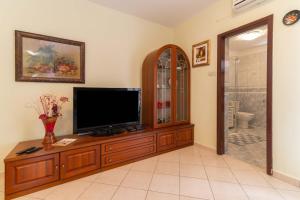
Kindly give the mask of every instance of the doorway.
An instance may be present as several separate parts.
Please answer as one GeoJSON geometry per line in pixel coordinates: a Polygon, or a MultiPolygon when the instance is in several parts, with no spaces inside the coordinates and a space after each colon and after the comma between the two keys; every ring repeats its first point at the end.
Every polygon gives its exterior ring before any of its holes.
{"type": "Polygon", "coordinates": [[[261,19],[229,31],[218,35],[218,57],[217,90],[218,94],[217,101],[217,153],[221,155],[226,153],[262,168],[266,170],[267,174],[272,175],[272,65],[273,31],[273,14],[261,19]]]}

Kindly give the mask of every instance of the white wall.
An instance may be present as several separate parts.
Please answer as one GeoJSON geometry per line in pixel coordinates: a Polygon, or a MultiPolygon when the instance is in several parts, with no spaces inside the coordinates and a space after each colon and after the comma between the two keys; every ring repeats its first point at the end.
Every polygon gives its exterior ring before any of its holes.
{"type": "Polygon", "coordinates": [[[210,66],[192,69],[192,121],[196,124],[195,131],[195,142],[214,148],[216,147],[216,127],[217,77],[208,75],[209,72],[216,72],[217,68],[217,35],[224,32],[274,13],[274,19],[273,82],[273,144],[274,170],[281,173],[300,179],[300,125],[299,120],[300,106],[299,102],[300,96],[300,58],[299,54],[300,50],[300,23],[293,26],[287,27],[282,24],[282,17],[289,11],[295,9],[300,9],[300,0],[270,0],[259,6],[234,16],[231,11],[231,0],[218,0],[218,1],[197,15],[175,28],[175,40],[188,54],[191,59],[192,45],[205,40],[210,39],[212,43],[212,54],[210,66]]]}
{"type": "MultiPolygon", "coordinates": [[[[100,6],[85,0],[50,0],[46,1],[36,0],[0,0],[0,89],[1,93],[0,104],[0,125],[1,129],[0,138],[0,160],[2,160],[11,148],[19,142],[19,141],[43,137],[44,132],[42,124],[34,110],[24,107],[27,103],[45,93],[51,93],[57,95],[65,95],[72,99],[72,87],[77,86],[73,84],[49,83],[23,83],[14,81],[15,66],[14,61],[14,30],[20,30],[86,42],[86,84],[81,86],[114,87],[140,87],[141,79],[141,68],[143,60],[147,53],[164,45],[172,42],[173,32],[171,29],[128,15],[109,9],[100,6]]],[[[72,134],[72,101],[64,108],[64,117],[60,119],[56,127],[56,135],[72,134]]],[[[1,161],[0,168],[0,172],[3,171],[3,165],[1,161]]]]}

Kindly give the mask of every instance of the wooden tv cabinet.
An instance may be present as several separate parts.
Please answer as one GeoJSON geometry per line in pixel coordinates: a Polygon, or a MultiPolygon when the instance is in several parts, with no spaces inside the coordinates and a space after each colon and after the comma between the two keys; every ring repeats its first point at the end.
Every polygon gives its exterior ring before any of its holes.
{"type": "Polygon", "coordinates": [[[118,135],[107,137],[97,137],[87,136],[69,135],[58,138],[77,138],[75,142],[65,147],[48,147],[44,146],[44,149],[34,153],[26,155],[17,156],[16,152],[32,146],[42,146],[42,140],[34,140],[21,142],[9,153],[5,159],[5,200],[14,198],[53,186],[113,168],[160,154],[166,152],[181,148],[193,144],[194,138],[194,125],[188,124],[156,129],[146,128],[145,130],[133,132],[125,132],[118,135]]]}

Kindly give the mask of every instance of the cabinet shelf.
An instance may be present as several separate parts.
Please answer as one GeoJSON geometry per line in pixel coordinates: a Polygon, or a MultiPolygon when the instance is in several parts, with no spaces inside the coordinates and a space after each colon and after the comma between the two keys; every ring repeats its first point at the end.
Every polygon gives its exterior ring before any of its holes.
{"type": "Polygon", "coordinates": [[[190,65],[187,56],[181,48],[175,45],[167,45],[149,54],[146,58],[143,65],[143,100],[143,123],[155,128],[157,128],[179,124],[190,123],[190,65]],[[148,104],[150,102],[159,102],[157,101],[164,102],[169,101],[170,106],[160,105],[156,105],[152,103],[148,104]]]}

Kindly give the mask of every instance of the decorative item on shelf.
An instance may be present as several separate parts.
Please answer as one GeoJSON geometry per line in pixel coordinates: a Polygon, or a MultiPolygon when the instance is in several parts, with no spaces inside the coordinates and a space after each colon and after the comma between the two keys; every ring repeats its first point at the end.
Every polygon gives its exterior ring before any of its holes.
{"type": "Polygon", "coordinates": [[[192,59],[193,67],[203,66],[211,64],[210,63],[210,41],[208,40],[194,45],[193,44],[192,55],[192,59]]]}
{"type": "Polygon", "coordinates": [[[157,104],[157,108],[160,109],[166,108],[170,108],[171,102],[170,101],[166,101],[164,102],[158,101],[157,104]]]}
{"type": "Polygon", "coordinates": [[[85,43],[76,41],[42,35],[27,32],[15,31],[15,40],[16,48],[15,61],[16,65],[15,74],[15,80],[18,81],[43,82],[56,82],[79,83],[85,83],[85,43]]]}
{"type": "Polygon", "coordinates": [[[45,135],[43,140],[43,144],[46,145],[52,144],[56,142],[57,141],[54,132],[55,125],[58,118],[58,117],[62,116],[62,112],[61,114],[63,104],[69,101],[67,97],[60,97],[58,100],[57,97],[53,95],[42,95],[40,98],[41,105],[42,107],[42,112],[39,105],[37,104],[32,106],[36,111],[39,115],[39,119],[41,119],[43,123],[45,130],[45,135]]]}
{"type": "Polygon", "coordinates": [[[297,23],[300,18],[300,10],[293,10],[289,12],[284,16],[283,21],[284,25],[292,25],[296,23],[297,23]]]}

